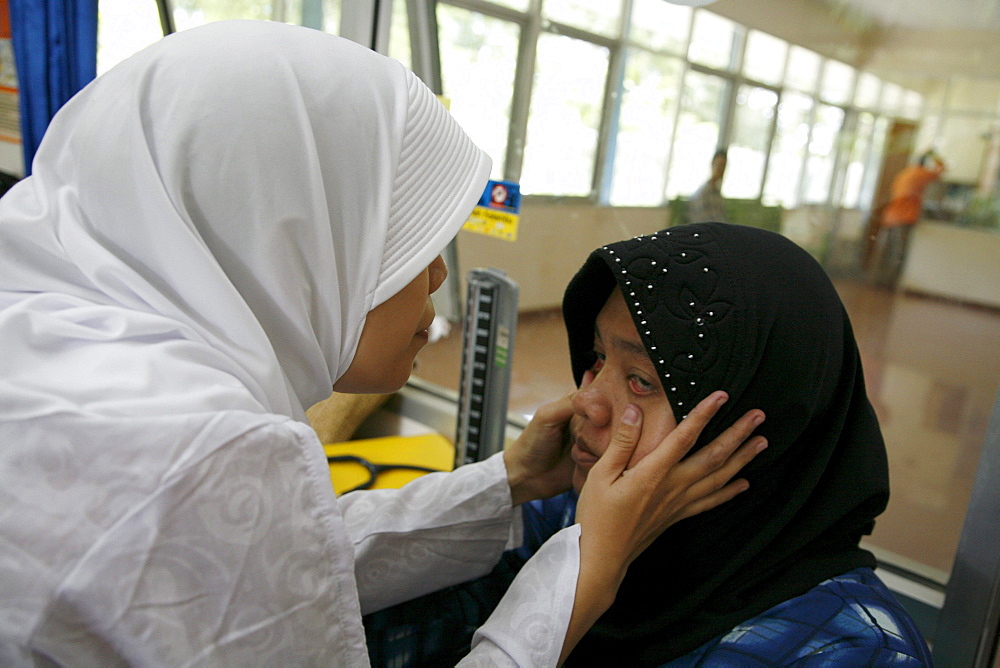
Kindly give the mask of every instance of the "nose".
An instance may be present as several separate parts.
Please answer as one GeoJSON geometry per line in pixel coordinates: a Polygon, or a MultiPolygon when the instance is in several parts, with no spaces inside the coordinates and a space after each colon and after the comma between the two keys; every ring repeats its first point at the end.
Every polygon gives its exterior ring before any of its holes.
{"type": "Polygon", "coordinates": [[[447,277],[448,273],[448,269],[441,255],[438,255],[428,268],[429,274],[429,294],[432,294],[439,289],[447,277]]]}
{"type": "Polygon", "coordinates": [[[571,403],[574,413],[585,418],[596,428],[606,427],[610,423],[612,415],[612,408],[610,400],[603,388],[599,376],[595,381],[583,387],[572,396],[571,403]]]}

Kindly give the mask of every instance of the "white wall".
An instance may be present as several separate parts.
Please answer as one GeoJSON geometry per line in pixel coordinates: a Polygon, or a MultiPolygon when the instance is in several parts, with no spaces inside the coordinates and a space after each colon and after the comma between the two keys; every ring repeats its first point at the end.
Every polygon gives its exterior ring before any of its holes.
{"type": "Polygon", "coordinates": [[[999,234],[924,221],[913,231],[906,263],[900,281],[901,287],[914,291],[1000,308],[1000,238],[999,234]]]}
{"type": "Polygon", "coordinates": [[[11,142],[4,141],[0,141],[0,171],[20,177],[25,174],[22,146],[11,142]]]}
{"type": "MultiPolygon", "coordinates": [[[[564,288],[592,251],[601,245],[634,236],[651,233],[669,226],[669,214],[667,208],[611,208],[582,203],[529,203],[523,205],[517,241],[509,242],[466,231],[460,233],[457,242],[459,261],[459,276],[462,281],[471,268],[483,266],[494,266],[502,269],[520,285],[519,306],[521,310],[538,310],[560,305],[564,288]]],[[[464,283],[460,293],[465,294],[464,283]]]]}

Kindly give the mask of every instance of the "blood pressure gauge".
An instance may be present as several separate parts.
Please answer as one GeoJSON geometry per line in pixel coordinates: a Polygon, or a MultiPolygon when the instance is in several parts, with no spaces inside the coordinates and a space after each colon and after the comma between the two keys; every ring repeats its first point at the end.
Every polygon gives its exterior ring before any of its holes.
{"type": "Polygon", "coordinates": [[[517,323],[518,285],[502,271],[494,268],[474,268],[468,274],[466,312],[463,330],[463,350],[459,391],[459,406],[456,442],[456,466],[482,460],[503,449],[506,427],[513,347],[517,323]]]}

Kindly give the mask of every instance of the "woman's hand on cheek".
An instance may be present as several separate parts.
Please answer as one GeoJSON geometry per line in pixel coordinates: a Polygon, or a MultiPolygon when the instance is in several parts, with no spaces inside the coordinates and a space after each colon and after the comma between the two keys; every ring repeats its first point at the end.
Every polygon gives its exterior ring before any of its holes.
{"type": "Polygon", "coordinates": [[[581,526],[581,559],[601,565],[596,575],[616,589],[628,566],[663,530],[679,520],[712,508],[734,497],[749,486],[744,480],[731,481],[734,475],[767,444],[762,437],[748,438],[763,418],[763,412],[751,411],[711,443],[687,460],[681,461],[697,440],[699,435],[727,398],[726,394],[718,391],[707,398],[650,453],[630,468],[630,460],[641,435],[642,417],[638,406],[628,406],[606,452],[590,471],[579,500],[576,517],[581,526]]]}
{"type": "Polygon", "coordinates": [[[574,465],[569,456],[570,448],[568,433],[569,421],[573,414],[570,393],[556,401],[542,406],[522,433],[503,453],[514,506],[534,499],[550,497],[570,489],[574,465]]]}

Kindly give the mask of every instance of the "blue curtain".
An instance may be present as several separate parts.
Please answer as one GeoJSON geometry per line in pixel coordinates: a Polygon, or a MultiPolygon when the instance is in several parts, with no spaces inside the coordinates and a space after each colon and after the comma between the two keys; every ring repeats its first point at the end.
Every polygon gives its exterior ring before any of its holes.
{"type": "Polygon", "coordinates": [[[13,49],[19,84],[22,137],[26,175],[31,173],[31,164],[39,143],[52,117],[66,101],[96,77],[97,24],[98,0],[10,0],[9,6],[13,49]]]}

